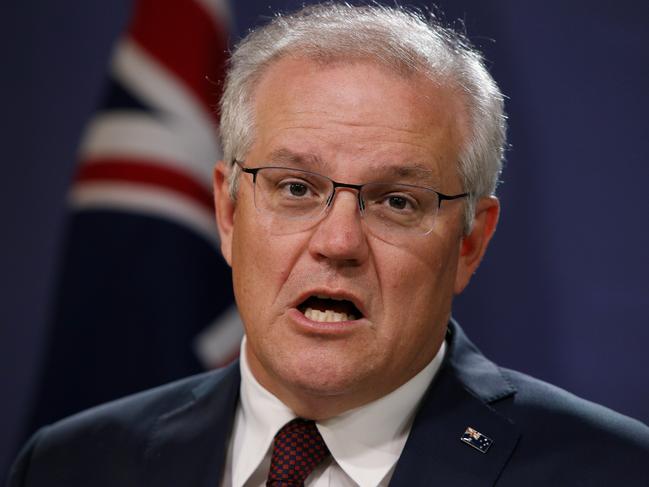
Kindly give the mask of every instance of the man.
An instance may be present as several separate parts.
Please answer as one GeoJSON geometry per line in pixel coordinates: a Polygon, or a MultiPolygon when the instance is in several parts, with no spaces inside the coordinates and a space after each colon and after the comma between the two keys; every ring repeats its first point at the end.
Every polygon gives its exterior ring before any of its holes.
{"type": "Polygon", "coordinates": [[[478,266],[497,224],[500,203],[493,195],[501,166],[506,129],[501,94],[476,52],[457,34],[398,9],[327,4],[276,19],[244,40],[234,52],[222,104],[223,161],[215,169],[215,200],[223,255],[232,268],[235,294],[246,332],[240,362],[227,369],[198,376],[96,408],[39,431],[24,450],[13,471],[9,486],[221,485],[234,486],[289,485],[331,486],[648,485],[649,429],[642,424],[516,372],[501,369],[481,355],[451,318],[452,297],[463,290],[478,266]]]}

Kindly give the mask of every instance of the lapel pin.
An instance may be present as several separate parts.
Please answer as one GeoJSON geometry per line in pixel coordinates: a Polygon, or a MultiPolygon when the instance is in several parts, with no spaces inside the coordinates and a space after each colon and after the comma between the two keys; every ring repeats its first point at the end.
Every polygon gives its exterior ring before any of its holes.
{"type": "Polygon", "coordinates": [[[474,448],[482,453],[486,453],[494,441],[471,427],[467,427],[464,433],[459,440],[474,448]]]}

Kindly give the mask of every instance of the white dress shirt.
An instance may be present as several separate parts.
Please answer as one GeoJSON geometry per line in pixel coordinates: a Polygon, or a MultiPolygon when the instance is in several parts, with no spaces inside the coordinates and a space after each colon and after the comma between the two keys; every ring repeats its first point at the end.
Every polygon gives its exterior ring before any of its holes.
{"type": "MultiPolygon", "coordinates": [[[[341,415],[315,424],[331,453],[331,457],[318,466],[306,480],[305,487],[382,487],[388,485],[405,444],[412,424],[417,406],[441,365],[446,347],[444,342],[431,362],[414,377],[391,393],[373,402],[346,412],[341,415]]],[[[283,425],[297,416],[276,397],[258,383],[250,371],[246,358],[244,337],[241,348],[240,362],[241,376],[240,398],[227,454],[222,487],[264,487],[269,469],[274,436],[283,425]]]]}

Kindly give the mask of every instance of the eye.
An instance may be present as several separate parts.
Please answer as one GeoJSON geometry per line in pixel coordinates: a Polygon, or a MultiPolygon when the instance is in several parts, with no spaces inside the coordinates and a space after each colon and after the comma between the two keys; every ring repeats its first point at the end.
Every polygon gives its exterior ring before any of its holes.
{"type": "Polygon", "coordinates": [[[286,197],[299,198],[303,198],[309,196],[309,192],[314,193],[306,181],[287,180],[277,184],[282,193],[286,197]]]}
{"type": "Polygon", "coordinates": [[[387,198],[386,202],[391,208],[399,210],[403,210],[409,207],[409,202],[404,198],[400,196],[391,196],[387,198]]]}
{"type": "Polygon", "coordinates": [[[289,192],[294,196],[303,196],[305,195],[307,191],[307,187],[303,184],[299,183],[291,183],[288,188],[289,192]]]}
{"type": "Polygon", "coordinates": [[[380,203],[385,207],[386,207],[390,210],[401,213],[406,213],[416,211],[419,206],[417,200],[409,195],[403,194],[386,194],[380,203]]]}

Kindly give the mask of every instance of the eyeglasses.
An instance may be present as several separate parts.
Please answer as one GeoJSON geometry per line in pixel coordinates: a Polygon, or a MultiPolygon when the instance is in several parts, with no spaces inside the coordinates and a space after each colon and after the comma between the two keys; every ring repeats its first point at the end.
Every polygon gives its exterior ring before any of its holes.
{"type": "Polygon", "coordinates": [[[443,201],[466,197],[468,193],[449,196],[428,188],[407,184],[384,182],[373,182],[360,185],[337,182],[324,175],[300,169],[272,166],[252,168],[244,167],[240,161],[234,160],[242,171],[253,176],[254,202],[257,210],[273,218],[272,227],[275,234],[287,234],[305,230],[322,219],[332,205],[338,188],[343,188],[357,191],[358,207],[368,229],[378,237],[387,241],[394,240],[404,235],[426,235],[432,231],[435,217],[443,201]]]}

